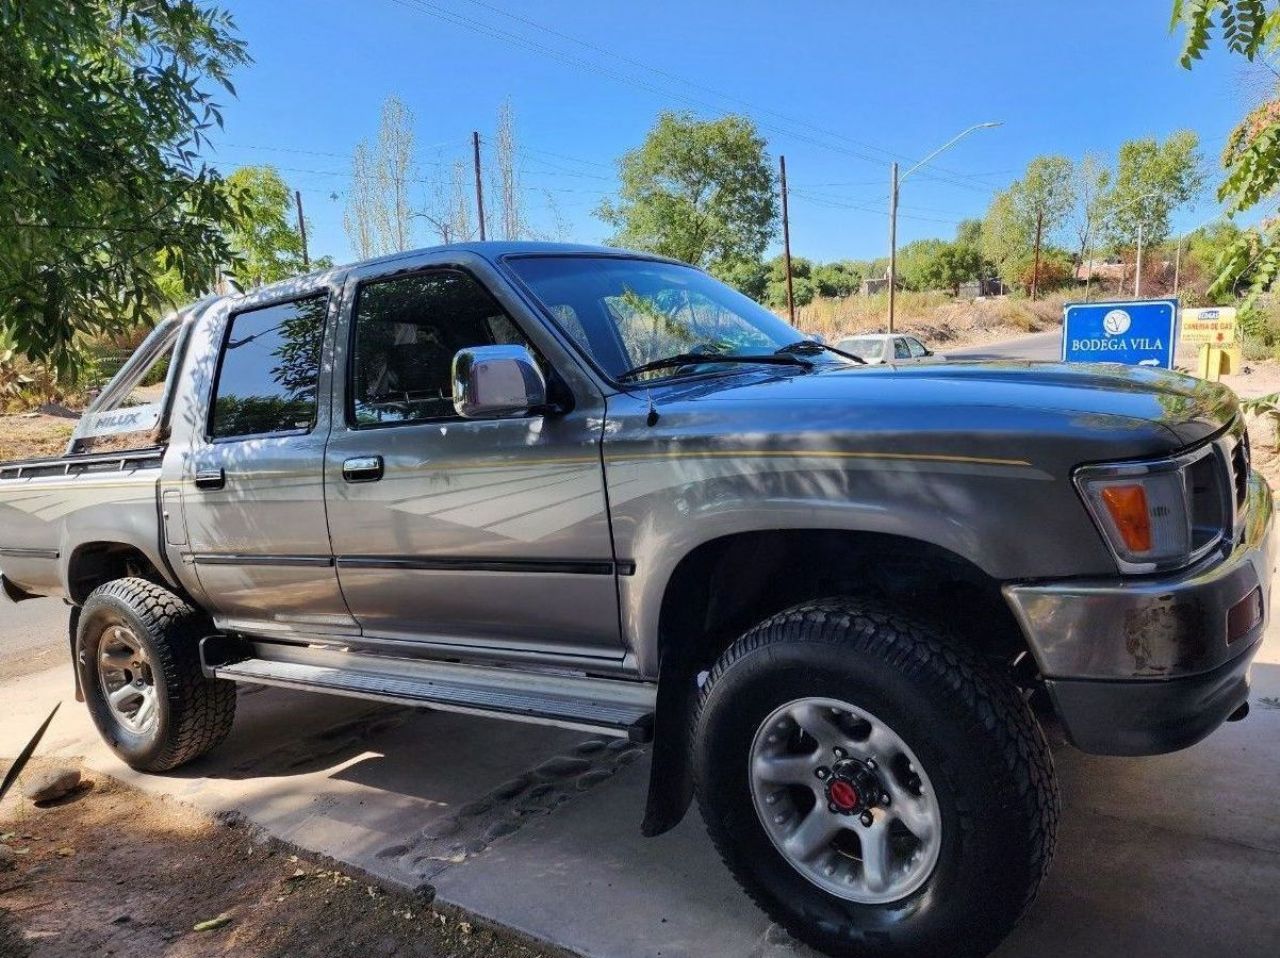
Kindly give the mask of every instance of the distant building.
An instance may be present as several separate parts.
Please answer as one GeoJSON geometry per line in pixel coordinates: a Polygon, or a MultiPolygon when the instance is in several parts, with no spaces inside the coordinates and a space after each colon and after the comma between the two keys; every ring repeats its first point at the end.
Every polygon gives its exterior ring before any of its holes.
{"type": "Polygon", "coordinates": [[[1075,268],[1075,278],[1080,282],[1103,279],[1117,281],[1124,281],[1126,273],[1126,264],[1119,262],[1100,261],[1091,259],[1081,263],[1075,268]]]}
{"type": "MultiPolygon", "coordinates": [[[[872,295],[887,292],[889,285],[889,279],[886,273],[885,277],[875,278],[867,278],[862,281],[859,292],[863,295],[872,295]]],[[[896,285],[899,290],[903,287],[900,278],[896,285]]]]}
{"type": "Polygon", "coordinates": [[[982,297],[1004,295],[1006,291],[1003,282],[998,278],[986,278],[959,285],[957,292],[957,298],[965,298],[972,299],[982,297]]]}

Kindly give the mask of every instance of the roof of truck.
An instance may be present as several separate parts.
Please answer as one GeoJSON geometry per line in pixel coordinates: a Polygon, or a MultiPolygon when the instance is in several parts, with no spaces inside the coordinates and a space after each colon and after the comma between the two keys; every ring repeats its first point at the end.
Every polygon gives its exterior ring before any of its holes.
{"type": "Polygon", "coordinates": [[[419,248],[346,264],[333,268],[345,269],[392,261],[429,252],[452,250],[471,252],[490,260],[513,254],[531,254],[554,253],[624,255],[657,260],[677,262],[656,254],[597,245],[542,241],[518,241],[503,240],[493,241],[454,243],[419,248]]]}
{"type": "Polygon", "coordinates": [[[427,253],[449,250],[464,251],[495,261],[504,256],[515,254],[589,254],[631,257],[681,265],[690,265],[658,254],[597,245],[541,241],[511,241],[503,240],[446,244],[418,248],[338,265],[325,269],[314,270],[259,287],[219,294],[212,294],[182,307],[176,314],[188,314],[200,307],[222,300],[253,296],[270,295],[277,292],[288,294],[295,288],[315,278],[375,264],[390,263],[427,253]]]}

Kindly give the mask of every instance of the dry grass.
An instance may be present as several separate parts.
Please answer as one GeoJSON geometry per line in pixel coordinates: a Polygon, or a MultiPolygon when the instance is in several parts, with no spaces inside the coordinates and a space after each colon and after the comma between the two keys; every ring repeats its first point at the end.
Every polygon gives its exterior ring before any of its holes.
{"type": "MultiPolygon", "coordinates": [[[[956,299],[942,292],[912,293],[898,293],[895,310],[897,330],[921,337],[928,343],[953,348],[982,343],[1055,328],[1060,324],[1064,297],[1055,296],[1034,303],[1022,298],[1003,297],[977,300],[956,299]]],[[[887,293],[873,296],[853,296],[841,299],[819,298],[797,310],[797,324],[804,332],[821,334],[830,342],[852,333],[884,331],[887,312],[887,293]]]]}
{"type": "Polygon", "coordinates": [[[33,414],[0,415],[0,462],[21,459],[61,455],[65,450],[77,420],[37,413],[33,414]]]}

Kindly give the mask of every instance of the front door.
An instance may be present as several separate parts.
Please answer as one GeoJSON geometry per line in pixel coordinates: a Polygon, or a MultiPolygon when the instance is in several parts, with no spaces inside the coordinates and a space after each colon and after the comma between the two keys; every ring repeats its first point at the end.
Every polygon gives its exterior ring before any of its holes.
{"type": "Polygon", "coordinates": [[[536,324],[520,320],[520,303],[504,291],[505,306],[478,277],[493,268],[477,257],[456,251],[444,263],[430,254],[411,268],[370,267],[348,280],[344,302],[342,388],[335,391],[334,426],[325,460],[329,525],[341,588],[366,640],[417,644],[500,657],[547,657],[616,662],[622,658],[614,564],[600,454],[604,417],[604,398],[576,367],[562,375],[567,358],[536,324]],[[529,345],[560,398],[561,412],[517,419],[467,420],[456,415],[452,402],[451,359],[460,348],[501,343],[529,345]]]}
{"type": "MultiPolygon", "coordinates": [[[[322,358],[331,305],[338,291],[321,287],[293,299],[233,304],[198,330],[205,343],[193,343],[192,354],[218,357],[213,370],[195,369],[188,373],[207,388],[209,416],[184,428],[189,437],[179,482],[187,539],[180,549],[182,561],[193,563],[207,603],[221,628],[259,634],[351,634],[357,630],[339,591],[326,524],[323,479],[324,446],[329,432],[329,404],[320,400],[328,386],[322,358]]],[[[167,527],[173,543],[173,518],[167,527]]]]}

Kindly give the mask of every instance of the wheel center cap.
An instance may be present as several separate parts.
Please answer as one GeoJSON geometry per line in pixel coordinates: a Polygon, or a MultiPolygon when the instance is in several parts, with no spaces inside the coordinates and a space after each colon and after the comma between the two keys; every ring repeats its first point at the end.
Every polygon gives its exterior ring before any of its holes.
{"type": "Polygon", "coordinates": [[[861,804],[861,797],[857,788],[852,782],[846,779],[836,778],[830,782],[827,791],[829,800],[841,813],[852,813],[858,810],[861,804]]]}

